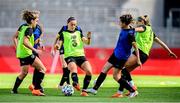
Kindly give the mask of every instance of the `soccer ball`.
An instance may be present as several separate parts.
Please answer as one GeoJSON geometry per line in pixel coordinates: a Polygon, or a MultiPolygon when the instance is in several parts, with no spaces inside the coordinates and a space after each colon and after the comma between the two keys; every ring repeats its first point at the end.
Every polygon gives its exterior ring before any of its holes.
{"type": "Polygon", "coordinates": [[[65,96],[71,96],[74,92],[73,86],[67,84],[62,87],[62,92],[63,92],[65,96]]]}

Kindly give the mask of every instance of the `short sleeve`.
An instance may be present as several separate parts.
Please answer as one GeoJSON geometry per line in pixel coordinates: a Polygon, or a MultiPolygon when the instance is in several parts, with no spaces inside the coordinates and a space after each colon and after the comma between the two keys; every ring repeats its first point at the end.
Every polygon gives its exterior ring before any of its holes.
{"type": "Polygon", "coordinates": [[[131,42],[129,43],[135,42],[135,30],[134,29],[129,31],[128,40],[131,42]]]}
{"type": "Polygon", "coordinates": [[[42,34],[42,30],[43,31],[41,26],[39,25],[36,26],[39,28],[40,34],[42,34]]]}
{"type": "Polygon", "coordinates": [[[33,33],[33,29],[31,28],[27,28],[25,32],[25,36],[29,38],[29,36],[30,38],[33,33]]]}
{"type": "Polygon", "coordinates": [[[64,36],[62,35],[60,35],[59,38],[60,41],[64,41],[64,36]]]}

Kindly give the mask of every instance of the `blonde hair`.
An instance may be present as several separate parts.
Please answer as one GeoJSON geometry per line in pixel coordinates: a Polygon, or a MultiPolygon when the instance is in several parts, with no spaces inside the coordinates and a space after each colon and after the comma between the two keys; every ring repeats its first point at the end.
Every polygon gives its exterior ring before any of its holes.
{"type": "Polygon", "coordinates": [[[146,15],[138,17],[138,19],[143,20],[145,25],[150,25],[150,20],[148,15],[146,15]]]}

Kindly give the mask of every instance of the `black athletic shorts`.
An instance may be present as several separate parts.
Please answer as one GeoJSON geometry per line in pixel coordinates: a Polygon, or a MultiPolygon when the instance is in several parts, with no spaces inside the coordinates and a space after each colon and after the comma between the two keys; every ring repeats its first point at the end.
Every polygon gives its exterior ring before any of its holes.
{"type": "Polygon", "coordinates": [[[80,56],[78,57],[69,57],[65,58],[66,63],[69,64],[71,62],[75,62],[80,68],[82,64],[86,61],[88,60],[84,57],[86,56],[80,56]]]}
{"type": "Polygon", "coordinates": [[[33,51],[33,53],[36,57],[40,58],[39,57],[38,53],[37,53],[33,51]]]}
{"type": "MultiPolygon", "coordinates": [[[[148,57],[148,55],[143,52],[143,51],[139,49],[139,54],[141,63],[143,64],[147,61],[148,57]]],[[[133,54],[136,56],[135,50],[134,52],[133,50],[133,54]]]]}
{"type": "Polygon", "coordinates": [[[27,65],[32,65],[36,57],[34,54],[31,55],[25,58],[19,58],[20,62],[20,66],[27,65]]]}
{"type": "Polygon", "coordinates": [[[127,60],[121,59],[121,60],[115,57],[115,54],[114,53],[109,57],[108,62],[110,63],[114,66],[113,67],[120,69],[122,69],[124,66],[127,60]]]}

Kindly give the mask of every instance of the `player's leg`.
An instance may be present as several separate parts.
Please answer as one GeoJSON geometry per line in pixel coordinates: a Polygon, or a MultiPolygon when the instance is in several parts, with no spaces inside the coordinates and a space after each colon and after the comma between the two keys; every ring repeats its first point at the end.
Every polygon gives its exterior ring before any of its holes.
{"type": "Polygon", "coordinates": [[[102,71],[99,75],[93,87],[94,88],[87,89],[86,92],[96,95],[99,88],[104,81],[107,75],[108,71],[112,68],[112,64],[108,62],[106,62],[106,64],[104,66],[102,71]]]}
{"type": "Polygon", "coordinates": [[[93,95],[97,94],[97,91],[105,79],[109,70],[111,69],[113,65],[112,64],[114,61],[114,54],[112,54],[108,60],[108,63],[107,61],[103,68],[96,81],[94,86],[92,87],[94,88],[88,89],[87,88],[87,92],[90,93],[95,94],[93,95]]]}
{"type": "MultiPolygon", "coordinates": [[[[81,96],[88,96],[88,95],[85,90],[87,89],[90,83],[92,76],[92,68],[89,62],[84,59],[84,61],[81,65],[81,67],[85,72],[86,73],[83,83],[83,87],[82,91],[81,96]]],[[[83,58],[82,57],[82,59],[83,59],[83,58]]]]}
{"type": "Polygon", "coordinates": [[[93,88],[93,89],[97,91],[98,89],[101,85],[105,79],[109,70],[114,66],[112,65],[115,61],[115,58],[114,53],[109,57],[108,62],[106,62],[99,76],[98,77],[96,82],[93,88]]]}
{"type": "MultiPolygon", "coordinates": [[[[125,88],[129,91],[130,91],[130,93],[129,97],[134,97],[139,94],[138,93],[138,92],[133,89],[128,83],[125,79],[121,78],[121,69],[117,68],[114,68],[113,75],[114,80],[116,80],[120,85],[121,86],[125,88]]],[[[122,94],[120,94],[124,91],[121,91],[117,90],[119,91],[112,96],[113,97],[122,97],[122,94]]]]}
{"type": "Polygon", "coordinates": [[[62,54],[60,54],[60,60],[62,64],[63,70],[63,74],[61,80],[59,84],[59,87],[62,87],[65,82],[68,84],[70,84],[70,77],[69,79],[70,70],[68,69],[66,61],[64,59],[64,55],[62,54]]]}
{"type": "Polygon", "coordinates": [[[98,90],[101,85],[104,81],[107,75],[108,71],[112,68],[112,64],[108,62],[106,62],[99,76],[98,77],[96,82],[93,88],[93,89],[98,90]]]}
{"type": "Polygon", "coordinates": [[[65,58],[65,60],[68,66],[68,68],[71,72],[71,78],[73,82],[72,84],[74,88],[78,91],[80,91],[80,87],[78,79],[77,70],[77,66],[74,58],[72,57],[67,57],[69,58],[65,58]]]}
{"type": "MultiPolygon", "coordinates": [[[[123,91],[125,87],[123,86],[125,85],[120,84],[118,91],[114,94],[111,96],[114,98],[119,98],[123,97],[123,91]]],[[[113,68],[113,77],[115,81],[116,79],[117,83],[120,79],[121,77],[121,70],[117,69],[118,68],[113,68]]]]}
{"type": "MultiPolygon", "coordinates": [[[[35,67],[33,74],[33,78],[32,83],[29,87],[29,90],[32,91],[33,91],[34,87],[34,85],[38,83],[39,82],[41,81],[37,81],[40,79],[38,79],[38,75],[41,75],[40,71],[36,68],[35,67]]],[[[37,88],[43,93],[44,93],[44,90],[42,86],[41,85],[37,88]]],[[[40,59],[38,54],[37,53],[33,53],[34,55],[40,59]]]]}
{"type": "Polygon", "coordinates": [[[21,68],[21,72],[17,77],[13,88],[11,92],[16,94],[17,93],[19,92],[17,90],[18,88],[22,82],[24,78],[25,78],[28,73],[28,71],[29,65],[22,65],[21,68]]]}
{"type": "Polygon", "coordinates": [[[135,86],[131,76],[130,71],[134,70],[138,65],[137,64],[137,58],[133,53],[128,59],[125,65],[125,68],[122,69],[122,78],[126,79],[132,87],[135,86]]]}
{"type": "Polygon", "coordinates": [[[44,78],[44,77],[46,70],[45,66],[43,64],[39,58],[35,58],[32,64],[33,67],[39,71],[37,76],[36,81],[37,81],[34,86],[35,86],[34,90],[32,91],[33,95],[41,96],[46,95],[40,91],[39,88],[41,88],[41,84],[44,78]]]}

